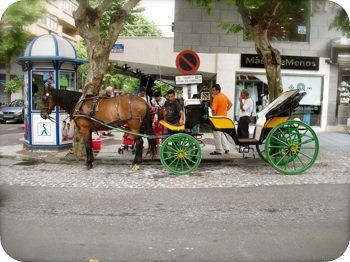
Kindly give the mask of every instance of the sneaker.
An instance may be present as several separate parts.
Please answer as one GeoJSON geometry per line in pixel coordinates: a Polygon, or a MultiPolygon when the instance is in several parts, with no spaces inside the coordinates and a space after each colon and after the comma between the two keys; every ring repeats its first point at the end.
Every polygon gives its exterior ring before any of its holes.
{"type": "Polygon", "coordinates": [[[221,153],[219,152],[214,151],[209,154],[211,155],[221,155],[221,153]]]}
{"type": "Polygon", "coordinates": [[[225,150],[225,154],[228,154],[229,152],[229,150],[225,150]]]}

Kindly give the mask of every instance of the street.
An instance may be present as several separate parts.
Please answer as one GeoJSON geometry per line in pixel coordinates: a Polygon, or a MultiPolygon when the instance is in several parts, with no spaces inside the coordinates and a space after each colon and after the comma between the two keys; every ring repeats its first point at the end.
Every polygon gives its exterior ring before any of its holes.
{"type": "Polygon", "coordinates": [[[293,186],[251,187],[245,188],[177,189],[98,189],[34,187],[17,187],[5,186],[1,187],[2,209],[1,235],[5,250],[19,260],[30,261],[88,261],[91,257],[103,261],[329,261],[334,259],[345,250],[349,234],[349,201],[343,198],[349,195],[349,185],[299,185],[293,186]]]}
{"type": "Polygon", "coordinates": [[[329,261],[341,255],[349,241],[349,202],[350,198],[349,153],[350,140],[348,134],[334,133],[318,133],[321,149],[319,157],[313,167],[302,175],[287,176],[280,174],[259,159],[235,159],[231,162],[216,162],[202,163],[193,174],[185,176],[175,176],[164,170],[160,163],[145,163],[139,172],[133,172],[128,164],[108,164],[98,163],[92,170],[86,170],[82,162],[62,163],[40,163],[16,159],[0,158],[1,240],[6,251],[16,259],[24,261],[88,261],[93,258],[102,261],[329,261]]]}
{"type": "Polygon", "coordinates": [[[24,124],[13,123],[10,123],[6,124],[0,124],[0,138],[1,136],[0,142],[0,146],[11,145],[18,144],[18,140],[21,138],[23,138],[24,128],[24,124]]]}

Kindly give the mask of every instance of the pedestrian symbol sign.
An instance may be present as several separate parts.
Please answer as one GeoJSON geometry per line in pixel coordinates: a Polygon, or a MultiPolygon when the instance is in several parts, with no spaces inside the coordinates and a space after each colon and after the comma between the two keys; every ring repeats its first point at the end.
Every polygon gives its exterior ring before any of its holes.
{"type": "Polygon", "coordinates": [[[51,136],[51,127],[50,123],[40,122],[38,124],[37,122],[38,128],[38,136],[51,136]]]}

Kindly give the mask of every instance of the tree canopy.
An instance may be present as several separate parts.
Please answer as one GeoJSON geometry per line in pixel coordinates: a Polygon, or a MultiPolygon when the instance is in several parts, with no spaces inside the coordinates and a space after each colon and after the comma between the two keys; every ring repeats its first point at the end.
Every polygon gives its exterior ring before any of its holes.
{"type": "MultiPolygon", "coordinates": [[[[11,63],[11,59],[21,54],[26,46],[29,40],[30,34],[26,31],[23,26],[31,24],[35,22],[46,13],[45,9],[41,0],[28,0],[24,1],[20,1],[13,4],[5,11],[0,24],[0,60],[5,64],[6,78],[6,82],[10,82],[11,63]]],[[[16,91],[16,89],[10,88],[8,92],[7,102],[10,102],[11,98],[11,93],[16,91]]]]}
{"type": "Polygon", "coordinates": [[[86,43],[89,63],[87,80],[93,84],[88,87],[92,90],[82,90],[86,93],[96,94],[98,92],[104,76],[108,67],[109,54],[114,44],[123,30],[123,25],[125,21],[134,19],[134,12],[138,11],[134,9],[140,0],[89,0],[77,0],[78,4],[79,4],[77,9],[73,14],[77,30],[86,43]]]}
{"type": "Polygon", "coordinates": [[[329,28],[329,29],[333,29],[341,31],[346,37],[350,37],[350,24],[349,17],[345,10],[344,9],[340,9],[337,14],[334,20],[331,24],[329,28]]]}
{"type": "MultiPolygon", "coordinates": [[[[150,21],[145,18],[143,14],[144,8],[136,8],[136,11],[133,11],[129,18],[126,21],[120,34],[122,36],[162,36],[162,31],[158,29],[154,22],[150,21]]],[[[111,85],[115,87],[119,90],[126,93],[135,93],[136,91],[139,79],[134,77],[129,76],[116,73],[117,62],[108,62],[108,66],[104,75],[102,82],[104,88],[109,85],[111,85]]],[[[87,53],[85,41],[80,41],[76,47],[78,58],[85,60],[88,58],[87,53]]],[[[88,64],[83,64],[85,65],[80,66],[78,70],[80,75],[85,79],[87,78],[88,64]]],[[[81,76],[78,80],[80,86],[82,85],[81,76]]]]}
{"type": "MultiPolygon", "coordinates": [[[[282,41],[287,37],[288,27],[294,17],[306,17],[302,14],[308,14],[309,5],[309,1],[301,0],[226,0],[227,5],[235,5],[237,10],[241,17],[241,23],[234,23],[227,21],[221,21],[220,26],[229,33],[236,33],[244,30],[246,36],[254,41],[257,54],[261,56],[263,61],[267,76],[270,101],[273,101],[283,91],[281,77],[281,57],[280,52],[271,45],[270,40],[274,37],[282,41]],[[292,12],[293,17],[290,16],[292,12]]],[[[187,0],[204,7],[209,13],[220,0],[187,0]]],[[[306,24],[307,21],[300,21],[306,24]]]]}

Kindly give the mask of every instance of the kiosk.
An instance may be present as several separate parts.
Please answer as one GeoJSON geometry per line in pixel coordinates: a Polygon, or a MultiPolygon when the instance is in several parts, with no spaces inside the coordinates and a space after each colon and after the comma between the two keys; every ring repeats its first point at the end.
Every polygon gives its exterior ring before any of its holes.
{"type": "Polygon", "coordinates": [[[26,48],[23,56],[17,59],[17,63],[21,65],[24,72],[24,102],[25,106],[24,118],[25,130],[24,134],[25,142],[25,146],[37,148],[57,148],[71,146],[74,132],[73,121],[70,121],[69,115],[58,107],[52,112],[51,116],[54,121],[46,120],[42,119],[40,115],[41,103],[44,92],[44,87],[49,83],[56,89],[77,90],[77,72],[78,66],[87,62],[84,60],[77,59],[76,51],[72,44],[67,40],[59,36],[51,34],[46,34],[38,37],[31,41],[26,48]]]}

